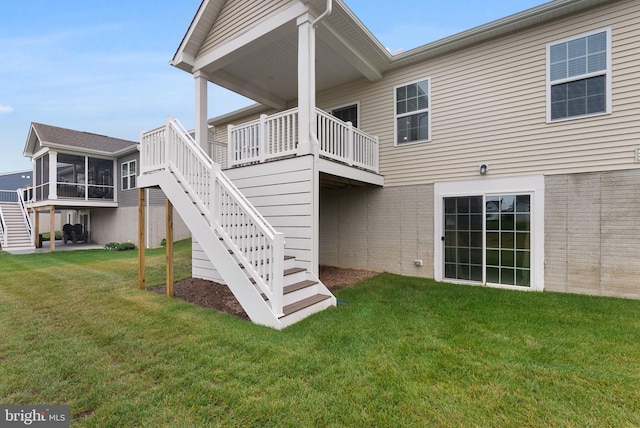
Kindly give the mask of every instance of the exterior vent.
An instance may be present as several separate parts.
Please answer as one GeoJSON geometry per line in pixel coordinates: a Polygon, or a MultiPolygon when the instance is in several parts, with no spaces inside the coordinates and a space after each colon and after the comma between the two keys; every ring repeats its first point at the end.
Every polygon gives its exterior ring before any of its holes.
{"type": "Polygon", "coordinates": [[[640,148],[637,148],[636,151],[635,161],[638,162],[640,162],[640,148]]]}

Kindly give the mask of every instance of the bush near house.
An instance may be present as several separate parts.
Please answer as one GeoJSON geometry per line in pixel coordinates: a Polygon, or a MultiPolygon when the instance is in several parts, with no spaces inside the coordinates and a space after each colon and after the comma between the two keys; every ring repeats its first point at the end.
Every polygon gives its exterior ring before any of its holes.
{"type": "MultiPolygon", "coordinates": [[[[46,233],[42,233],[39,235],[43,238],[40,240],[45,241],[50,241],[50,232],[44,232],[46,233]]],[[[54,234],[56,240],[61,240],[62,238],[62,231],[55,231],[54,234]]]]}
{"type": "Polygon", "coordinates": [[[115,242],[111,242],[104,245],[104,248],[109,251],[119,251],[134,250],[137,248],[134,243],[129,242],[119,243],[115,242]]]}

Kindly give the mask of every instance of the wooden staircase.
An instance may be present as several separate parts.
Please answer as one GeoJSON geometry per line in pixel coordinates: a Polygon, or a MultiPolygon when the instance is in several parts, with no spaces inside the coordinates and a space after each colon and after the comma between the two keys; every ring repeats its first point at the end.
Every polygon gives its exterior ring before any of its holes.
{"type": "Polygon", "coordinates": [[[25,215],[19,203],[0,203],[0,208],[4,222],[4,232],[6,235],[6,241],[1,227],[0,230],[0,245],[3,250],[15,250],[34,249],[28,227],[25,222],[25,215]]]}
{"type": "Polygon", "coordinates": [[[143,137],[141,147],[141,174],[138,180],[138,187],[160,187],[189,229],[204,253],[215,269],[221,282],[227,285],[252,321],[256,323],[279,329],[284,328],[312,314],[336,305],[336,299],[314,274],[298,264],[295,257],[285,255],[284,235],[275,231],[202,150],[176,121],[170,121],[165,129],[153,131],[143,137]]]}

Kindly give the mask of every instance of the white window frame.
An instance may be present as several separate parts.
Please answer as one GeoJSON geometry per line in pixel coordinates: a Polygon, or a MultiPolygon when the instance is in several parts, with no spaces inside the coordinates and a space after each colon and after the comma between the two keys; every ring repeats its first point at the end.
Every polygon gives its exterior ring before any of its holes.
{"type": "Polygon", "coordinates": [[[434,184],[434,280],[471,285],[485,285],[490,287],[529,291],[543,291],[544,285],[544,176],[540,175],[531,176],[513,177],[451,182],[438,182],[434,184]],[[530,287],[486,283],[486,249],[485,236],[483,236],[483,279],[482,283],[444,278],[444,244],[442,240],[444,233],[444,198],[464,196],[490,196],[502,194],[527,194],[531,196],[531,258],[530,287]]]}
{"type": "Polygon", "coordinates": [[[122,162],[120,168],[120,184],[123,191],[136,189],[137,185],[137,179],[136,182],[136,186],[131,187],[131,177],[136,176],[137,172],[137,162],[134,158],[133,160],[122,162]],[[136,174],[130,174],[131,169],[131,164],[134,164],[136,168],[136,174]],[[124,165],[128,165],[127,170],[129,173],[125,176],[123,173],[123,169],[124,165]],[[123,186],[123,179],[126,178],[127,187],[123,186]]]}
{"type": "Polygon", "coordinates": [[[431,141],[432,129],[431,123],[432,119],[431,106],[431,100],[432,84],[430,76],[398,85],[393,88],[394,98],[394,102],[393,106],[394,112],[394,147],[406,147],[431,141]],[[406,87],[406,86],[418,83],[426,81],[428,85],[428,93],[427,95],[428,107],[425,109],[416,110],[411,112],[400,114],[397,113],[397,105],[398,101],[397,96],[397,92],[398,88],[406,87]],[[427,139],[419,140],[403,143],[398,143],[398,128],[397,124],[399,118],[411,116],[421,113],[427,113],[427,139]]]}
{"type": "Polygon", "coordinates": [[[547,123],[553,123],[603,115],[612,114],[612,68],[611,64],[612,46],[611,27],[606,27],[578,35],[555,41],[547,44],[546,49],[546,77],[547,123]],[[587,37],[601,32],[606,32],[606,69],[600,71],[568,77],[568,78],[551,81],[551,48],[556,45],[587,37]],[[605,75],[605,111],[556,119],[552,119],[551,88],[556,85],[605,75]]]}

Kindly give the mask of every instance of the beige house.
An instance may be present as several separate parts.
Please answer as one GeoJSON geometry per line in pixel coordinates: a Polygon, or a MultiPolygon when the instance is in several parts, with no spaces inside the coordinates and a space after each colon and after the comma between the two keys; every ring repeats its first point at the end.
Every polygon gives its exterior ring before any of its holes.
{"type": "MultiPolygon", "coordinates": [[[[447,281],[522,290],[544,290],[640,298],[640,195],[635,190],[640,182],[640,32],[640,3],[633,0],[557,0],[397,55],[386,50],[342,0],[281,0],[257,3],[249,0],[204,0],[171,63],[195,78],[196,122],[195,143],[174,121],[143,136],[140,186],[160,186],[170,198],[179,201],[181,192],[200,195],[194,211],[180,213],[194,235],[194,275],[228,283],[254,321],[280,328],[288,324],[286,306],[308,297],[287,299],[286,274],[283,286],[280,257],[290,254],[306,280],[315,283],[318,264],[383,271],[447,281]],[[255,106],[207,121],[207,82],[215,83],[257,101],[255,106]],[[225,252],[241,266],[278,265],[267,272],[226,272],[215,258],[225,252]],[[243,259],[256,248],[277,248],[282,238],[284,248],[259,259],[243,259]],[[274,235],[276,240],[234,246],[234,238],[274,235]],[[250,217],[261,225],[249,233],[231,219],[250,217]],[[190,224],[191,215],[205,219],[198,229],[190,224]],[[215,127],[215,144],[207,139],[209,125],[215,127]],[[178,165],[189,153],[200,161],[178,165]],[[233,183],[220,191],[218,181],[233,183]],[[222,247],[206,248],[205,241],[222,247]],[[237,200],[227,196],[237,191],[237,200]]],[[[307,294],[327,297],[325,307],[336,303],[322,286],[307,294]]]]}

